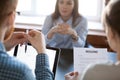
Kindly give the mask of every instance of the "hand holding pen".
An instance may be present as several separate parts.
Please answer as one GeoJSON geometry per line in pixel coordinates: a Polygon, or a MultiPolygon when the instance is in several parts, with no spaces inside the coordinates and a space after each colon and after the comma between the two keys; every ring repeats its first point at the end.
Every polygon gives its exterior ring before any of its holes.
{"type": "Polygon", "coordinates": [[[37,30],[30,30],[29,33],[29,35],[25,35],[25,38],[28,39],[29,43],[34,47],[39,54],[44,53],[46,53],[46,46],[44,36],[45,35],[41,34],[43,33],[37,30]]]}

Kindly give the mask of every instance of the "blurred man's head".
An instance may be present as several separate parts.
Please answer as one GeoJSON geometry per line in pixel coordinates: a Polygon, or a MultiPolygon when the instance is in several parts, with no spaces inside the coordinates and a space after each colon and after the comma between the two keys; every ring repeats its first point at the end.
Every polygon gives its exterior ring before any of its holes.
{"type": "Polygon", "coordinates": [[[14,28],[13,26],[14,26],[15,15],[16,13],[16,8],[18,1],[19,0],[1,0],[0,3],[0,30],[3,30],[5,35],[3,35],[4,39],[4,40],[8,39],[12,32],[13,32],[14,28]]]}

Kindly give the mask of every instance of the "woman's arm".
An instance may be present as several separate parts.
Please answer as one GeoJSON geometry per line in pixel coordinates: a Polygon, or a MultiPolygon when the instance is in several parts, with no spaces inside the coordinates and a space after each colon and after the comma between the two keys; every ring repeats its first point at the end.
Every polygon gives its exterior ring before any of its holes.
{"type": "Polygon", "coordinates": [[[84,18],[82,18],[82,19],[79,23],[75,28],[74,30],[75,30],[77,34],[77,38],[78,38],[75,42],[73,38],[73,42],[72,42],[74,47],[84,47],[85,45],[87,34],[88,33],[87,20],[84,18]]]}
{"type": "Polygon", "coordinates": [[[42,32],[45,36],[45,40],[47,45],[49,45],[52,41],[54,44],[53,40],[54,42],[53,38],[54,40],[53,36],[53,32],[52,34],[51,30],[53,26],[53,22],[51,14],[50,16],[47,16],[45,20],[43,25],[42,32]]]}

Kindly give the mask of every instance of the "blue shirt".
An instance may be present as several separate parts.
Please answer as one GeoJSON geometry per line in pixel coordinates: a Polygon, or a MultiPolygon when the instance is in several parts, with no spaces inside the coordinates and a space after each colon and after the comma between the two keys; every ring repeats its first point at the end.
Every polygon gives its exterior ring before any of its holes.
{"type": "Polygon", "coordinates": [[[52,16],[50,15],[51,16],[47,16],[47,18],[46,18],[43,26],[42,31],[45,36],[45,38],[47,46],[61,48],[67,48],[80,47],[84,47],[87,35],[88,30],[87,27],[87,20],[82,16],[83,17],[78,17],[75,23],[79,23],[75,26],[73,26],[72,23],[72,17],[66,22],[63,21],[61,17],[60,16],[57,20],[53,21],[52,18],[52,16]],[[73,40],[71,36],[69,35],[63,35],[58,33],[54,35],[52,39],[48,39],[47,36],[47,35],[51,28],[57,25],[59,23],[67,23],[68,24],[77,32],[78,36],[79,36],[77,41],[76,42],[74,41],[73,40]]]}
{"type": "Polygon", "coordinates": [[[36,65],[35,72],[36,76],[34,77],[32,73],[32,70],[28,68],[29,67],[16,59],[17,58],[11,57],[7,54],[3,44],[0,42],[0,80],[53,80],[53,73],[50,71],[49,66],[48,56],[45,54],[38,54],[36,57],[36,65]]]}

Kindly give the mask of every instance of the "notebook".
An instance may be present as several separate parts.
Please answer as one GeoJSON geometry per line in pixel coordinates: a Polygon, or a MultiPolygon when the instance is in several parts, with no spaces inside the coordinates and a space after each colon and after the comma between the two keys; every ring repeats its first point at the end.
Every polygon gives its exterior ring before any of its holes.
{"type": "MultiPolygon", "coordinates": [[[[27,46],[27,50],[25,54],[25,45],[21,46],[23,47],[19,46],[18,46],[14,49],[17,51],[14,51],[14,56],[15,56],[21,61],[25,63],[32,69],[34,75],[35,63],[36,59],[36,55],[38,54],[35,49],[31,46],[29,45],[27,46]]],[[[55,75],[56,71],[59,59],[60,53],[60,49],[51,47],[47,47],[46,52],[47,50],[46,54],[47,54],[49,58],[50,70],[53,71],[55,77],[55,75]]]]}

